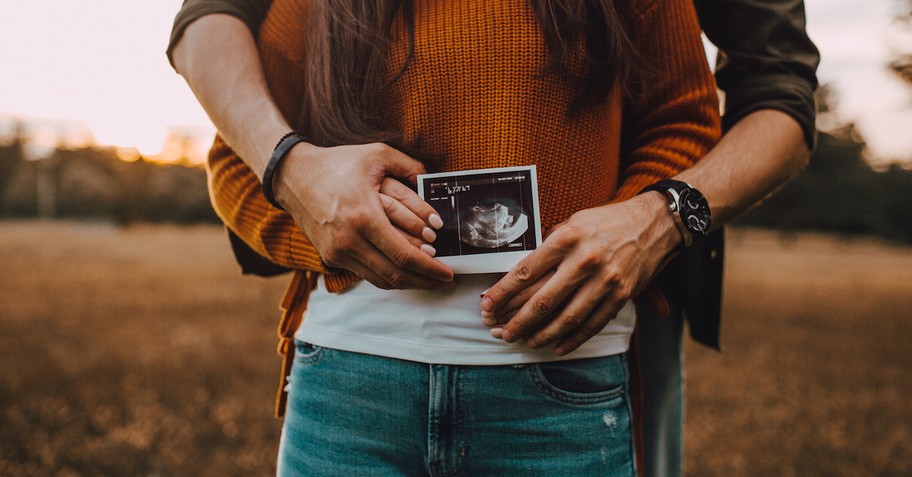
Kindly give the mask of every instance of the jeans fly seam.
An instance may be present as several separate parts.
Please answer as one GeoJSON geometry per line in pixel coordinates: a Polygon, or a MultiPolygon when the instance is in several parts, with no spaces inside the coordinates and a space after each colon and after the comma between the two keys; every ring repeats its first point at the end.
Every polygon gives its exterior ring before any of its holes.
{"type": "Polygon", "coordinates": [[[452,378],[454,383],[453,387],[452,408],[453,422],[451,427],[452,441],[455,445],[454,449],[457,453],[454,467],[449,475],[456,475],[463,466],[466,455],[465,451],[467,446],[463,434],[463,426],[465,421],[464,408],[462,404],[463,386],[463,376],[465,368],[461,366],[453,366],[452,378]]]}
{"type": "Polygon", "coordinates": [[[431,477],[444,476],[445,458],[442,454],[441,438],[441,425],[444,418],[445,404],[441,402],[446,384],[446,379],[441,380],[441,371],[444,371],[443,375],[444,379],[446,375],[444,365],[430,364],[428,368],[429,375],[428,388],[428,409],[427,452],[428,472],[431,477]]]}

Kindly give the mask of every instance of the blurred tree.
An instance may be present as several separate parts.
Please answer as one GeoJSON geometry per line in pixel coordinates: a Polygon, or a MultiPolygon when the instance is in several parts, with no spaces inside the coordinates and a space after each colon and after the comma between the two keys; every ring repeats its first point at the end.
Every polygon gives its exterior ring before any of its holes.
{"type": "MultiPolygon", "coordinates": [[[[903,45],[895,54],[893,59],[888,66],[894,73],[906,82],[912,85],[912,45],[903,45]]],[[[897,21],[909,36],[912,37],[912,0],[898,0],[902,12],[897,17],[897,21]]]]}
{"type": "Polygon", "coordinates": [[[134,162],[121,162],[113,148],[86,147],[73,149],[59,146],[46,158],[39,160],[24,160],[23,150],[28,145],[25,136],[20,134],[8,144],[0,144],[0,216],[15,217],[34,217],[39,216],[114,221],[120,223],[140,222],[144,221],[189,223],[198,222],[219,222],[209,203],[205,169],[184,165],[162,165],[142,159],[134,162]]]}
{"type": "Polygon", "coordinates": [[[13,126],[13,132],[8,143],[4,144],[0,144],[0,196],[2,198],[7,187],[23,159],[23,149],[26,142],[25,130],[22,124],[18,122],[13,126]]]}
{"type": "Polygon", "coordinates": [[[830,123],[829,131],[819,133],[817,146],[805,171],[776,194],[738,220],[738,224],[768,227],[791,231],[802,230],[831,231],[849,234],[872,234],[899,241],[912,242],[912,209],[906,205],[912,195],[912,172],[895,165],[883,171],[875,171],[864,158],[865,141],[853,123],[844,123],[838,118],[835,94],[825,85],[818,93],[822,121],[830,123]]]}

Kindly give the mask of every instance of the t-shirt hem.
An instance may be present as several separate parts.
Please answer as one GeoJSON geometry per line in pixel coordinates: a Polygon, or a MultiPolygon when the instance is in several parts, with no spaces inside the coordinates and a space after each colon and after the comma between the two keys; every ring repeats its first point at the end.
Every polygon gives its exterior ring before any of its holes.
{"type": "Polygon", "coordinates": [[[314,345],[337,350],[360,353],[429,364],[470,365],[510,365],[560,361],[601,357],[621,354],[629,350],[630,334],[618,334],[590,339],[576,350],[564,356],[556,356],[552,346],[535,351],[521,343],[503,343],[502,349],[495,346],[448,346],[444,344],[435,344],[432,349],[417,343],[380,337],[327,329],[311,325],[304,325],[295,335],[295,339],[314,345]]]}

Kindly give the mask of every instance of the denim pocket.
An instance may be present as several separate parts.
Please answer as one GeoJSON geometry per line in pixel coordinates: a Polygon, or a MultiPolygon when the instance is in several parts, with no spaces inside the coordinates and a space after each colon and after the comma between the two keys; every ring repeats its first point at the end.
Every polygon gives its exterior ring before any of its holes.
{"type": "Polygon", "coordinates": [[[624,395],[627,376],[626,361],[623,355],[615,355],[597,358],[539,363],[528,367],[532,379],[539,391],[562,402],[573,404],[582,404],[603,403],[624,395]]]}
{"type": "Polygon", "coordinates": [[[325,353],[325,348],[323,347],[300,341],[295,340],[295,363],[308,364],[313,364],[319,361],[325,353]]]}

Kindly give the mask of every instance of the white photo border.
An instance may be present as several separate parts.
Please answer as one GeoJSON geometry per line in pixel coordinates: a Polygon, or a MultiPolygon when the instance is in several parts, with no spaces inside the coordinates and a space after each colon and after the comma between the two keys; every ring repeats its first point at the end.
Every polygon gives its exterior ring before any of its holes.
{"type": "Polygon", "coordinates": [[[534,218],[535,249],[507,252],[494,252],[477,254],[442,256],[436,258],[448,266],[457,274],[469,274],[507,272],[519,261],[541,245],[542,237],[536,165],[524,166],[479,169],[423,174],[417,176],[418,193],[422,200],[426,200],[426,181],[433,179],[446,178],[470,175],[496,174],[514,172],[528,172],[531,184],[532,206],[531,214],[534,218]]]}

